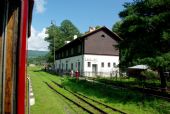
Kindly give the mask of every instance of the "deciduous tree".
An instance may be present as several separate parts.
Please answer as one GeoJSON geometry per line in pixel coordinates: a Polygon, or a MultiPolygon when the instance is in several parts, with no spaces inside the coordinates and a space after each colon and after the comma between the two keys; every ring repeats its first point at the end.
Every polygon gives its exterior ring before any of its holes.
{"type": "Polygon", "coordinates": [[[73,40],[73,36],[75,35],[79,36],[81,35],[79,31],[75,25],[70,21],[68,20],[64,20],[61,24],[60,26],[56,26],[53,22],[51,25],[52,26],[47,27],[47,31],[46,32],[48,35],[49,36],[44,39],[48,42],[49,42],[49,47],[48,47],[50,51],[49,54],[48,58],[50,62],[51,61],[52,63],[53,59],[52,59],[54,56],[54,49],[56,50],[62,47],[65,43],[65,41],[69,41],[73,40]]]}

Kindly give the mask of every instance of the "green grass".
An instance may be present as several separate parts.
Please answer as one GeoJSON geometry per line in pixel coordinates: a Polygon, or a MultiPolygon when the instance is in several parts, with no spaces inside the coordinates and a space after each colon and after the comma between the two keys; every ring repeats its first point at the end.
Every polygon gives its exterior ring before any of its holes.
{"type": "MultiPolygon", "coordinates": [[[[39,71],[40,70],[36,68],[30,68],[29,67],[28,72],[31,78],[32,85],[35,98],[35,105],[31,106],[31,114],[69,114],[74,114],[78,112],[80,112],[82,114],[85,112],[77,108],[78,107],[72,108],[73,104],[72,104],[60,96],[58,95],[50,89],[47,86],[44,82],[45,81],[49,82],[48,76],[52,76],[47,73],[39,71]]],[[[60,83],[59,80],[61,78],[54,76],[52,78],[59,83],[60,83]]]]}
{"type": "Polygon", "coordinates": [[[76,91],[92,98],[99,101],[104,102],[104,103],[121,110],[126,112],[130,114],[149,114],[156,113],[154,114],[165,113],[165,114],[169,113],[170,107],[169,102],[163,100],[157,99],[153,97],[145,96],[142,94],[135,92],[127,90],[116,89],[112,89],[109,87],[102,87],[102,86],[98,84],[94,84],[89,82],[84,81],[80,81],[76,83],[74,79],[71,79],[66,82],[63,83],[63,85],[73,91],[76,91]]]}
{"type": "Polygon", "coordinates": [[[119,89],[113,89],[109,87],[100,85],[98,84],[91,83],[83,80],[75,81],[77,80],[67,77],[62,77],[47,73],[39,70],[41,68],[30,68],[29,67],[28,72],[30,75],[32,82],[33,90],[35,97],[35,105],[31,107],[31,114],[63,114],[70,113],[74,114],[78,112],[74,109],[78,110],[79,114],[85,113],[80,109],[78,108],[72,108],[73,104],[65,100],[60,96],[55,93],[47,87],[43,81],[45,81],[49,83],[51,83],[50,79],[51,80],[53,80],[58,83],[61,84],[70,90],[76,92],[86,95],[86,96],[104,103],[118,109],[128,113],[129,114],[166,114],[170,113],[170,103],[164,100],[158,99],[154,97],[144,96],[143,94],[127,90],[119,89]]]}

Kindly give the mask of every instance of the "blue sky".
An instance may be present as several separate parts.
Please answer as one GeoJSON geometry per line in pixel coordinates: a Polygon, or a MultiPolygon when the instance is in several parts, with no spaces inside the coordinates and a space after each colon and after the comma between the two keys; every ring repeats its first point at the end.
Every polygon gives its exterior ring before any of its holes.
{"type": "MultiPolygon", "coordinates": [[[[123,6],[122,5],[126,2],[131,2],[134,0],[35,0],[34,10],[33,14],[32,25],[33,32],[31,33],[35,36],[33,37],[32,35],[29,41],[28,47],[29,49],[31,45],[33,45],[35,39],[38,40],[37,36],[38,37],[41,37],[46,34],[41,32],[44,32],[46,27],[50,26],[51,20],[52,20],[59,26],[62,21],[66,19],[70,20],[80,31],[82,33],[86,32],[88,30],[89,26],[97,26],[95,25],[105,26],[111,29],[113,25],[116,22],[120,20],[118,13],[123,10],[123,6]]],[[[47,43],[44,41],[45,42],[41,44],[46,44],[46,49],[44,47],[44,50],[47,50],[47,43]]],[[[36,49],[39,47],[35,44],[34,48],[30,48],[32,49],[36,49]]],[[[45,38],[38,38],[42,40],[45,38]]],[[[39,50],[43,50],[43,48],[42,49],[39,50]]]]}

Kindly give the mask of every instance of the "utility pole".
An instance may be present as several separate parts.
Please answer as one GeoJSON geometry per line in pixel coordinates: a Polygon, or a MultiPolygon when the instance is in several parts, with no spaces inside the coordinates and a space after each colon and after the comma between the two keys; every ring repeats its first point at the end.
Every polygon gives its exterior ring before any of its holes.
{"type": "MultiPolygon", "coordinates": [[[[53,49],[54,53],[53,51],[54,55],[54,62],[53,60],[54,68],[55,70],[55,34],[53,37],[53,45],[54,45],[53,49]]],[[[55,26],[55,21],[53,20],[51,20],[51,25],[52,23],[53,29],[52,27],[53,35],[55,33],[54,28],[56,25],[55,26]],[[54,26],[53,27],[53,25],[54,25],[54,26]]]]}

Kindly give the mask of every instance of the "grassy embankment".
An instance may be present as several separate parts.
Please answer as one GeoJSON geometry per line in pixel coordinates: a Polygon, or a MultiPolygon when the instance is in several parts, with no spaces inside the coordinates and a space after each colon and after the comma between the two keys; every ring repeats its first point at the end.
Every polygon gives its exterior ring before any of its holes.
{"type": "Polygon", "coordinates": [[[50,83],[52,79],[53,80],[61,84],[67,88],[75,92],[78,92],[87,96],[91,98],[102,102],[113,107],[128,113],[131,114],[165,114],[170,113],[170,103],[164,100],[158,99],[153,97],[145,96],[143,94],[131,91],[120,89],[112,89],[109,87],[103,86],[89,82],[83,81],[78,81],[78,82],[74,79],[69,78],[67,77],[63,77],[57,76],[41,71],[40,68],[28,68],[28,72],[30,75],[32,82],[33,90],[35,98],[35,105],[31,107],[31,114],[63,114],[70,113],[74,114],[77,113],[81,114],[85,112],[79,108],[76,107],[72,104],[48,88],[44,81],[50,83]]]}

